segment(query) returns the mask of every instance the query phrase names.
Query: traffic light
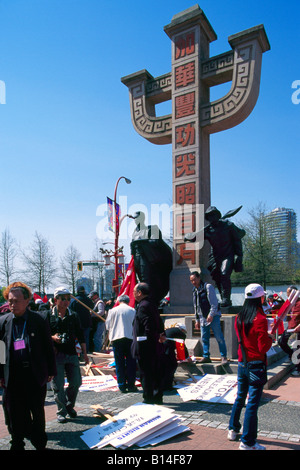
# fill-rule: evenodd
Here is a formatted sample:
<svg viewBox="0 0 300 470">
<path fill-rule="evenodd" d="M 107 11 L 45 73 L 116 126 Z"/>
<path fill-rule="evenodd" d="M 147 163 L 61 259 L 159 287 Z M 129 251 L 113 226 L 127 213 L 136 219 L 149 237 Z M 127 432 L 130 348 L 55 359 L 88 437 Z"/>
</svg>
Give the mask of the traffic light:
<svg viewBox="0 0 300 470">
<path fill-rule="evenodd" d="M 83 264 L 81 261 L 77 263 L 77 269 L 78 271 L 82 271 L 83 265 Z"/>
</svg>

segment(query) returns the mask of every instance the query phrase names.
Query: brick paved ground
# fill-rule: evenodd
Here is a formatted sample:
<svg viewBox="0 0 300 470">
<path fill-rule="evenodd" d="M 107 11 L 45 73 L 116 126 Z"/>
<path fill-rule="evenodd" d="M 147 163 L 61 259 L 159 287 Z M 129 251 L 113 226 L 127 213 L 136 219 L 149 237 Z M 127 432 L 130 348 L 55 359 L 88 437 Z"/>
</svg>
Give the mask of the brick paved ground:
<svg viewBox="0 0 300 470">
<path fill-rule="evenodd" d="M 210 419 L 206 419 L 207 413 L 212 413 L 219 409 L 215 406 L 213 411 L 209 404 L 203 407 L 203 411 L 193 411 L 196 405 L 191 404 L 188 412 L 186 407 L 183 415 L 185 424 L 189 427 L 190 431 L 154 447 L 153 451 L 187 452 L 197 450 L 238 450 L 239 442 L 231 442 L 227 440 L 228 410 L 226 416 L 221 418 L 217 415 L 209 415 Z M 287 422 L 287 432 L 271 430 L 259 432 L 258 442 L 266 446 L 267 450 L 300 450 L 300 419 L 300 396 L 299 391 L 300 379 L 289 376 L 273 389 L 264 392 L 264 398 L 272 403 L 272 411 L 276 406 L 280 411 L 288 409 L 296 424 L 293 429 L 293 433 L 288 432 L 289 427 Z M 56 422 L 56 405 L 51 397 L 47 398 L 45 409 L 47 424 L 47 431 L 49 439 L 49 448 L 56 450 L 65 450 L 88 449 L 79 437 L 84 430 L 99 424 L 98 418 L 93 418 L 89 400 L 91 396 L 89 392 L 82 392 L 76 406 L 79 418 L 78 420 L 61 425 Z M 124 395 L 119 392 L 112 392 L 106 396 L 107 403 L 115 407 L 111 407 L 113 411 L 117 412 L 135 402 L 140 401 L 141 394 L 127 394 L 127 401 L 131 399 L 132 403 L 126 405 L 124 401 Z M 9 436 L 4 421 L 2 406 L 0 406 L 0 450 L 9 449 Z M 96 403 L 100 403 L 103 395 L 97 394 Z M 179 398 L 175 404 L 180 410 L 181 404 Z M 26 449 L 31 449 L 30 443 L 26 443 Z M 165 404 L 172 406 L 172 400 Z M 282 417 L 279 412 L 279 420 Z"/>
</svg>

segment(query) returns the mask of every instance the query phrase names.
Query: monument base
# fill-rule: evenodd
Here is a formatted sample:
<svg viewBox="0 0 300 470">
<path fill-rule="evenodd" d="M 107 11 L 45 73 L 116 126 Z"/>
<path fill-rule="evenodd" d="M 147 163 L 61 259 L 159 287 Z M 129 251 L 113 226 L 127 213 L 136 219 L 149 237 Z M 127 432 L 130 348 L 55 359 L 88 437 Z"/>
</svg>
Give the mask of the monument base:
<svg viewBox="0 0 300 470">
<path fill-rule="evenodd" d="M 166 313 L 171 312 L 171 308 L 165 307 L 161 315 L 164 321 L 166 327 L 170 326 L 178 322 L 185 324 L 187 331 L 187 337 L 186 341 L 187 347 L 191 355 L 198 356 L 202 356 L 203 352 L 201 337 L 201 330 L 195 330 L 195 318 L 193 314 L 185 315 L 185 307 L 178 308 L 178 314 L 174 313 L 177 309 L 172 308 L 172 313 Z M 224 337 L 227 349 L 227 359 L 237 359 L 238 342 L 234 326 L 236 314 L 241 308 L 242 307 L 230 307 L 230 313 L 221 316 L 221 327 Z M 210 348 L 210 353 L 211 357 L 220 357 L 220 353 L 218 343 L 214 336 L 213 332 L 211 329 Z M 236 313 L 232 313 L 235 309 Z"/>
<path fill-rule="evenodd" d="M 227 359 L 237 359 L 238 342 L 234 327 L 235 315 L 226 315 L 221 317 L 221 327 L 224 337 L 227 349 Z M 195 319 L 192 317 L 185 317 L 185 325 L 187 329 L 187 339 L 199 340 L 199 346 L 202 352 L 201 331 L 195 329 Z M 220 352 L 218 343 L 214 336 L 213 332 L 211 329 L 210 346 L 210 357 L 220 357 Z"/>
</svg>

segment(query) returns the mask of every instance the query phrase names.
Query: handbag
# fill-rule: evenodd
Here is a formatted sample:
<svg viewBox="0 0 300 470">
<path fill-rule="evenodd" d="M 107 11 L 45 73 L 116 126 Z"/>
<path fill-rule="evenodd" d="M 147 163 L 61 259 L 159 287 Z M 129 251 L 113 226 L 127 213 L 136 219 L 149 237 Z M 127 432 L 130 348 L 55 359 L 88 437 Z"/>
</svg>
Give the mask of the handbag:
<svg viewBox="0 0 300 470">
<path fill-rule="evenodd" d="M 241 338 L 240 334 L 238 334 L 238 341 L 241 348 L 243 358 L 243 362 L 246 369 L 249 383 L 249 385 L 254 386 L 264 386 L 267 381 L 267 369 L 266 364 L 262 361 L 251 361 L 247 362 L 246 355 Z"/>
</svg>

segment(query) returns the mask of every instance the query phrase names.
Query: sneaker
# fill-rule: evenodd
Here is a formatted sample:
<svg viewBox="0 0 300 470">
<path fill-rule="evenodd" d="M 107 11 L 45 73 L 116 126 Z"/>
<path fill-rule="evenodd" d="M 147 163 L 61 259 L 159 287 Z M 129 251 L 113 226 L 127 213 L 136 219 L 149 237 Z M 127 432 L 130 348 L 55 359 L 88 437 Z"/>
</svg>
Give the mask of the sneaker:
<svg viewBox="0 0 300 470">
<path fill-rule="evenodd" d="M 266 450 L 266 448 L 265 447 L 261 445 L 256 442 L 253 446 L 249 446 L 241 442 L 239 448 L 241 450 Z"/>
<path fill-rule="evenodd" d="M 237 435 L 238 433 L 233 430 L 229 430 L 227 436 L 228 440 L 233 441 L 235 441 L 237 439 Z"/>
<path fill-rule="evenodd" d="M 222 357 L 221 360 L 221 364 L 224 365 L 228 363 L 228 359 L 226 357 Z"/>
<path fill-rule="evenodd" d="M 61 415 L 58 415 L 57 418 L 57 422 L 60 423 L 66 423 L 67 421 L 66 417 Z"/>
</svg>

